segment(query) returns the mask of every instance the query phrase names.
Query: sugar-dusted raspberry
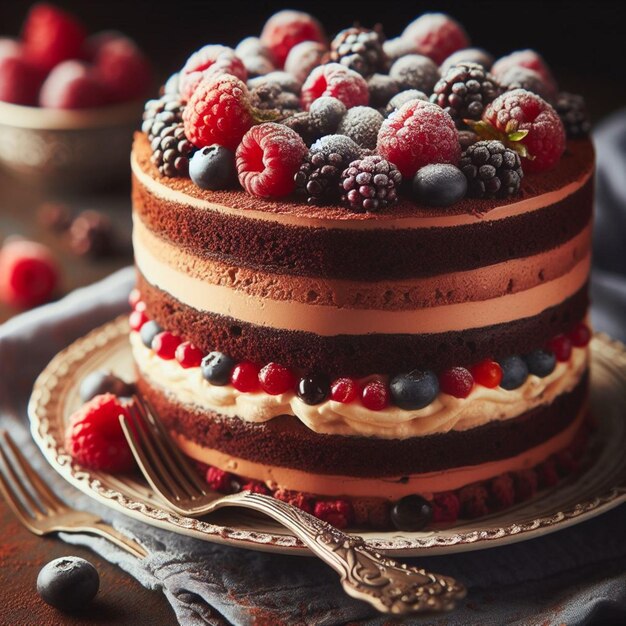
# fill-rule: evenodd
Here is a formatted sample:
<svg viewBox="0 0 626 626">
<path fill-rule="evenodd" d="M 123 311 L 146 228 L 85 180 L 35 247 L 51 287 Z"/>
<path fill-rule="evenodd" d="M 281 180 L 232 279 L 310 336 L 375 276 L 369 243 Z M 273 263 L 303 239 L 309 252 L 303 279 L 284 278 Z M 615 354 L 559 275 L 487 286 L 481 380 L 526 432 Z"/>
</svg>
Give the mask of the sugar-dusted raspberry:
<svg viewBox="0 0 626 626">
<path fill-rule="evenodd" d="M 590 328 L 583 322 L 579 322 L 581 323 L 576 324 L 572 330 L 567 334 L 573 346 L 578 347 L 585 347 L 590 342 L 592 334 Z"/>
<path fill-rule="evenodd" d="M 180 365 L 184 368 L 199 367 L 204 356 L 203 352 L 189 341 L 184 341 L 177 346 L 175 353 L 175 358 Z"/>
<path fill-rule="evenodd" d="M 557 90 L 557 84 L 548 66 L 542 56 L 535 51 L 530 49 L 526 49 L 513 52 L 497 60 L 492 67 L 492 74 L 497 78 L 501 78 L 511 67 L 521 67 L 530 69 L 537 73 L 543 80 L 548 89 L 551 93 L 556 94 Z"/>
<path fill-rule="evenodd" d="M 392 115 L 383 122 L 378 136 L 377 152 L 396 165 L 404 177 L 412 177 L 421 167 L 433 163 L 448 163 L 457 164 L 461 154 L 457 131 L 453 120 L 448 113 L 435 104 L 418 100 L 410 100 L 403 105 Z"/>
<path fill-rule="evenodd" d="M 280 500 L 288 503 L 308 513 L 313 514 L 315 504 L 315 500 L 311 495 L 296 491 L 284 489 L 280 489 L 274 492 L 273 496 Z"/>
<path fill-rule="evenodd" d="M 132 331 L 140 331 L 142 326 L 146 323 L 149 319 L 144 311 L 139 310 L 135 310 L 130 313 L 129 318 L 129 325 Z"/>
<path fill-rule="evenodd" d="M 179 90 L 182 97 L 186 100 L 190 100 L 196 88 L 206 79 L 214 78 L 226 74 L 234 76 L 245 82 L 247 78 L 247 72 L 241 60 L 231 48 L 222 45 L 212 44 L 203 47 L 196 51 L 188 58 L 179 75 Z"/>
<path fill-rule="evenodd" d="M 321 63 L 323 57 L 328 48 L 322 43 L 314 41 L 303 41 L 295 46 L 290 50 L 285 62 L 284 67 L 285 71 L 291 74 L 302 84 L 313 69 Z"/>
<path fill-rule="evenodd" d="M 547 346 L 555 355 L 558 362 L 566 362 L 570 359 L 572 351 L 572 342 L 570 338 L 563 334 L 561 334 L 554 337 L 547 342 Z"/>
<path fill-rule="evenodd" d="M 348 108 L 361 105 L 367 105 L 369 100 L 369 92 L 366 80 L 358 73 L 338 63 L 331 63 L 314 68 L 302 85 L 301 97 L 302 107 L 307 111 L 312 102 L 321 97 L 333 97 L 338 99 Z"/>
<path fill-rule="evenodd" d="M 524 172 L 535 172 L 547 170 L 555 166 L 564 152 L 566 140 L 564 127 L 556 111 L 539 96 L 523 89 L 516 89 L 504 93 L 487 106 L 483 116 L 483 121 L 495 128 L 503 137 L 505 142 L 512 133 L 528 132 L 520 139 L 508 144 L 513 149 L 518 140 L 531 156 L 523 161 Z"/>
<path fill-rule="evenodd" d="M 39 103 L 42 107 L 54 109 L 81 109 L 102 106 L 108 102 L 108 94 L 105 86 L 91 66 L 84 62 L 73 60 L 67 60 L 54 67 L 48 75 L 41 88 L 39 96 Z"/>
<path fill-rule="evenodd" d="M 503 375 L 500 365 L 496 362 L 490 359 L 484 359 L 484 360 L 474 365 L 470 369 L 476 383 L 487 388 L 495 388 L 499 386 Z"/>
<path fill-rule="evenodd" d="M 360 393 L 360 386 L 358 381 L 352 378 L 343 377 L 335 380 L 331 386 L 331 400 L 346 404 L 354 401 Z"/>
<path fill-rule="evenodd" d="M 354 518 L 354 514 L 351 503 L 346 500 L 340 499 L 335 500 L 324 500 L 316 502 L 314 507 L 313 514 L 320 519 L 327 522 L 337 528 L 345 528 L 349 526 Z"/>
<path fill-rule="evenodd" d="M 295 186 L 294 177 L 308 150 L 301 137 L 292 129 L 284 125 L 273 123 L 266 123 L 253 127 L 245 134 L 236 152 L 236 164 L 240 184 L 252 195 L 266 198 L 284 196 L 292 192 Z"/>
<path fill-rule="evenodd" d="M 248 361 L 242 361 L 235 366 L 231 374 L 231 383 L 238 391 L 245 392 L 256 392 L 260 387 L 258 375 L 259 376 L 260 367 L 255 363 Z"/>
<path fill-rule="evenodd" d="M 182 341 L 181 338 L 168 331 L 162 331 L 153 338 L 151 346 L 152 350 L 161 358 L 165 360 L 171 360 L 175 358 L 176 350 Z"/>
<path fill-rule="evenodd" d="M 429 57 L 439 65 L 455 51 L 468 47 L 470 43 L 468 36 L 460 24 L 448 15 L 441 13 L 425 13 L 409 24 L 402 34 L 402 40 L 409 42 L 419 53 Z"/>
<path fill-rule="evenodd" d="M 374 411 L 381 411 L 389 405 L 389 390 L 387 385 L 382 381 L 378 379 L 374 379 L 365 384 L 361 392 L 361 400 L 363 405 L 367 408 Z"/>
<path fill-rule="evenodd" d="M 543 489 L 556 485 L 559 481 L 559 475 L 554 457 L 551 457 L 539 465 L 538 465 L 536 469 L 539 487 Z"/>
<path fill-rule="evenodd" d="M 471 391 L 474 385 L 474 380 L 470 371 L 462 367 L 454 367 L 442 372 L 439 376 L 439 384 L 442 392 L 453 396 L 457 398 L 466 398 Z"/>
<path fill-rule="evenodd" d="M 498 476 L 491 480 L 489 484 L 489 488 L 491 496 L 490 499 L 491 508 L 494 510 L 498 510 L 510 507 L 515 501 L 515 495 L 514 482 L 512 476 L 507 473 Z"/>
<path fill-rule="evenodd" d="M 235 477 L 231 474 L 213 466 L 209 466 L 206 472 L 205 479 L 211 489 L 220 493 L 233 493 L 233 484 Z"/>
<path fill-rule="evenodd" d="M 461 509 L 461 504 L 458 495 L 452 491 L 435 493 L 432 501 L 433 513 L 432 523 L 453 522 L 457 520 Z"/>
<path fill-rule="evenodd" d="M 536 471 L 533 469 L 526 469 L 524 470 L 520 470 L 512 474 L 515 490 L 515 498 L 516 502 L 521 502 L 529 499 L 536 493 L 538 486 L 538 479 Z"/>
<path fill-rule="evenodd" d="M 260 38 L 262 43 L 272 51 L 278 66 L 282 67 L 291 49 L 296 45 L 305 41 L 313 41 L 325 43 L 326 39 L 323 27 L 316 18 L 305 12 L 292 10 L 283 10 L 276 13 L 269 18 L 263 27 Z"/>
<path fill-rule="evenodd" d="M 271 493 L 270 489 L 263 482 L 255 480 L 249 480 L 241 485 L 241 491 L 248 491 L 254 493 L 265 495 L 270 495 Z"/>
<path fill-rule="evenodd" d="M 112 393 L 107 393 L 96 396 L 71 415 L 65 435 L 65 448 L 76 462 L 92 469 L 114 472 L 124 472 L 132 470 L 134 466 L 134 458 L 125 438 L 119 419 L 120 414 L 128 417 L 128 411 L 125 405 L 121 402 Z"/>
<path fill-rule="evenodd" d="M 296 383 L 296 379 L 293 373 L 289 368 L 274 362 L 270 362 L 261 369 L 258 376 L 261 387 L 265 392 L 271 395 L 277 395 L 291 391 L 295 388 Z"/>
<path fill-rule="evenodd" d="M 461 517 L 471 519 L 489 514 L 489 494 L 487 489 L 483 483 L 473 483 L 462 488 L 458 491 L 458 495 L 461 506 Z"/>
<path fill-rule="evenodd" d="M 533 92 L 547 101 L 552 101 L 555 96 L 555 94 L 545 82 L 539 73 L 529 68 L 518 66 L 513 66 L 508 69 L 496 79 L 505 90 L 522 89 Z"/>
</svg>

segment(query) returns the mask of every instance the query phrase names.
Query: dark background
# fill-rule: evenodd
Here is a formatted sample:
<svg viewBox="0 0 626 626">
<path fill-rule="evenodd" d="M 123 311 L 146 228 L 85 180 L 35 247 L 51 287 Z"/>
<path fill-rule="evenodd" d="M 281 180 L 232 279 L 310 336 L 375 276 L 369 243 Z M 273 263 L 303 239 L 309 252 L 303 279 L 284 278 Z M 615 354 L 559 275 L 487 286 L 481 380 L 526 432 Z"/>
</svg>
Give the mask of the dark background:
<svg viewBox="0 0 626 626">
<path fill-rule="evenodd" d="M 488 48 L 496 57 L 520 48 L 535 48 L 543 54 L 555 73 L 563 89 L 585 94 L 594 119 L 626 105 L 626 12 L 619 2 L 586 1 L 528 1 L 524 2 L 484 1 L 393 2 L 389 0 L 317 2 L 303 1 L 281 2 L 243 2 L 239 0 L 171 0 L 160 2 L 153 0 L 58 0 L 56 4 L 79 15 L 91 32 L 103 29 L 118 29 L 135 38 L 152 57 L 162 78 L 180 67 L 191 52 L 206 43 L 222 43 L 234 46 L 242 37 L 259 33 L 266 18 L 280 8 L 298 8 L 313 13 L 322 21 L 330 35 L 357 21 L 366 27 L 381 22 L 388 37 L 397 36 L 407 23 L 424 11 L 447 11 L 464 25 L 474 45 Z M 0 0 L 0 35 L 17 34 L 31 2 Z"/>
</svg>

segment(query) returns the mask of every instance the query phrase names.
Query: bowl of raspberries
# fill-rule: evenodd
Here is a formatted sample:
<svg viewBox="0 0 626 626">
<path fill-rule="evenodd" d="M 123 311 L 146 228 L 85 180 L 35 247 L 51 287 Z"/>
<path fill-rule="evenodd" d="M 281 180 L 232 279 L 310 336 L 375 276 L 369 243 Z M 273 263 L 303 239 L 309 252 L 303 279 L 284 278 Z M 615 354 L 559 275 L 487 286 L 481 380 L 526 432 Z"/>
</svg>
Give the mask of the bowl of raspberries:
<svg viewBox="0 0 626 626">
<path fill-rule="evenodd" d="M 31 8 L 26 17 L 19 38 L 0 37 L 0 166 L 15 174 L 47 187 L 62 188 L 92 187 L 108 183 L 126 174 L 128 153 L 132 131 L 141 115 L 142 102 L 152 86 L 153 77 L 150 62 L 134 41 L 117 31 L 104 31 L 90 35 L 77 17 L 50 4 L 38 3 Z"/>
</svg>

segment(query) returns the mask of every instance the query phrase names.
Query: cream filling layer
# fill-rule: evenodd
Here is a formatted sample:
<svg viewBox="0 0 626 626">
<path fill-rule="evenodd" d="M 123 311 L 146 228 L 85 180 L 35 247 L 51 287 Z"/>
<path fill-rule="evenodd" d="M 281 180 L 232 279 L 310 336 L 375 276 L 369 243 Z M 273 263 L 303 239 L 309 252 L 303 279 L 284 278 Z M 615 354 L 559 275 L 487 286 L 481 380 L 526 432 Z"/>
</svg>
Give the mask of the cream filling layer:
<svg viewBox="0 0 626 626">
<path fill-rule="evenodd" d="M 273 489 L 281 488 L 326 496 L 375 497 L 396 500 L 406 495 L 418 493 L 430 499 L 434 493 L 458 489 L 468 484 L 493 478 L 504 473 L 529 469 L 539 464 L 553 454 L 567 447 L 572 441 L 585 416 L 586 408 L 585 407 L 567 428 L 548 440 L 514 457 L 472 466 L 467 466 L 440 471 L 393 478 L 362 478 L 339 475 L 316 474 L 278 466 L 270 466 L 238 458 L 197 444 L 176 433 L 172 433 L 180 449 L 187 455 L 197 460 L 243 477 L 263 482 Z"/>
<path fill-rule="evenodd" d="M 554 371 L 544 379 L 531 374 L 520 388 L 508 391 L 501 388 L 490 389 L 476 385 L 467 398 L 461 399 L 442 393 L 427 407 L 412 412 L 392 406 L 382 411 L 372 411 L 356 402 L 345 404 L 331 400 L 312 406 L 306 404 L 292 392 L 272 396 L 264 392 L 246 393 L 240 392 L 230 385 L 222 386 L 210 385 L 202 376 L 200 367 L 183 369 L 175 360 L 164 360 L 143 345 L 138 332 L 131 332 L 130 340 L 136 364 L 144 377 L 171 395 L 179 402 L 193 408 L 211 411 L 229 417 L 235 417 L 251 423 L 262 423 L 281 415 L 291 415 L 296 417 L 311 430 L 319 434 L 372 436 L 388 439 L 398 439 L 470 429 L 493 421 L 513 418 L 539 405 L 551 403 L 556 397 L 573 389 L 586 369 L 589 357 L 588 348 L 574 348 L 569 362 L 558 363 Z"/>
</svg>

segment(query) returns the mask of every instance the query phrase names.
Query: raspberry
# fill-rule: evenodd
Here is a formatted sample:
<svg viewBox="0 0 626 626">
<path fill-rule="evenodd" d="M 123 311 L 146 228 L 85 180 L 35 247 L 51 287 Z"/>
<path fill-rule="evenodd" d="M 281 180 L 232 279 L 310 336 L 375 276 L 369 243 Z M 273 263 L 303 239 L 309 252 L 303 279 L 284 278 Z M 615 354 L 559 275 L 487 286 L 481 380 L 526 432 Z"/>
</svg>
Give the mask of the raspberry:
<svg viewBox="0 0 626 626">
<path fill-rule="evenodd" d="M 452 492 L 441 492 L 434 495 L 432 503 L 433 511 L 432 523 L 445 522 L 453 522 L 457 520 L 460 512 L 461 506 L 460 501 L 456 493 Z"/>
<path fill-rule="evenodd" d="M 377 155 L 372 155 L 351 162 L 348 168 L 344 170 L 341 176 L 342 202 L 356 212 L 369 211 L 375 211 L 396 204 L 398 199 L 397 189 L 402 181 L 402 176 L 396 167 L 388 161 Z"/>
<path fill-rule="evenodd" d="M 125 438 L 119 419 L 120 414 L 128 417 L 128 410 L 113 394 L 107 393 L 96 396 L 71 415 L 65 435 L 65 447 L 75 461 L 80 464 L 93 469 L 114 472 L 126 472 L 132 470 L 134 466 L 134 458 Z"/>
<path fill-rule="evenodd" d="M 260 369 L 258 365 L 249 361 L 242 361 L 235 366 L 231 374 L 231 383 L 238 391 L 245 392 L 254 392 L 258 390 L 260 386 L 259 381 L 259 373 Z"/>
<path fill-rule="evenodd" d="M 400 107 L 396 112 L 383 122 L 378 136 L 377 152 L 396 165 L 404 178 L 410 178 L 423 166 L 433 163 L 448 163 L 457 164 L 460 156 L 460 147 L 456 128 L 451 116 L 437 105 L 419 100 L 410 100 Z"/>
<path fill-rule="evenodd" d="M 489 486 L 491 493 L 491 497 L 490 502 L 493 510 L 499 510 L 510 507 L 514 503 L 515 499 L 514 481 L 510 474 L 502 474 L 491 480 Z"/>
<path fill-rule="evenodd" d="M 565 335 L 561 334 L 549 340 L 546 347 L 555 354 L 557 361 L 562 362 L 566 362 L 570 359 L 572 351 L 572 342 L 570 338 Z"/>
<path fill-rule="evenodd" d="M 321 64 L 322 58 L 326 52 L 326 46 L 321 43 L 313 41 L 303 41 L 292 48 L 287 56 L 284 66 L 285 71 L 289 73 L 293 76 L 301 83 L 305 81 L 307 77 L 314 68 Z"/>
<path fill-rule="evenodd" d="M 0 299 L 11 306 L 22 308 L 29 308 L 43 303 L 49 300 L 57 286 L 59 281 L 59 272 L 55 261 L 49 249 L 41 244 L 25 240 L 16 239 L 7 242 L 0 250 Z"/>
<path fill-rule="evenodd" d="M 347 500 L 338 499 L 336 500 L 318 501 L 314 506 L 313 515 L 337 528 L 345 528 L 349 526 L 353 519 L 354 515 L 352 506 Z"/>
<path fill-rule="evenodd" d="M 538 480 L 536 471 L 532 469 L 527 469 L 512 473 L 515 489 L 515 501 L 520 502 L 524 501 L 532 497 L 536 493 L 538 485 Z"/>
<path fill-rule="evenodd" d="M 149 319 L 144 311 L 135 310 L 130 313 L 129 319 L 129 325 L 132 330 L 138 332 L 141 328 Z"/>
<path fill-rule="evenodd" d="M 203 352 L 190 342 L 184 341 L 177 346 L 175 353 L 175 358 L 183 368 L 199 367 L 204 356 Z"/>
<path fill-rule="evenodd" d="M 233 493 L 233 488 L 234 476 L 231 474 L 213 466 L 209 466 L 206 472 L 205 479 L 211 489 L 220 493 Z"/>
<path fill-rule="evenodd" d="M 471 391 L 474 385 L 474 380 L 470 371 L 462 367 L 453 367 L 440 374 L 439 379 L 439 383 L 441 391 L 457 398 L 466 398 Z"/>
<path fill-rule="evenodd" d="M 481 483 L 475 483 L 461 488 L 458 493 L 461 506 L 461 516 L 465 518 L 471 519 L 489 514 L 488 499 L 489 495 L 485 486 Z"/>
<path fill-rule="evenodd" d="M 346 404 L 354 401 L 357 397 L 359 395 L 360 389 L 359 383 L 355 379 L 344 377 L 335 380 L 331 386 L 331 400 Z"/>
<path fill-rule="evenodd" d="M 240 491 L 248 491 L 252 493 L 256 493 L 264 495 L 270 495 L 271 493 L 268 487 L 262 482 L 254 480 L 250 480 L 242 485 Z"/>
<path fill-rule="evenodd" d="M 0 57 L 0 101 L 27 106 L 37 106 L 39 91 L 46 74 L 39 68 L 20 56 L 8 54 Z"/>
<path fill-rule="evenodd" d="M 367 105 L 369 100 L 369 92 L 367 83 L 361 75 L 338 63 L 330 63 L 313 69 L 302 86 L 301 95 L 302 106 L 305 110 L 309 109 L 313 101 L 321 97 L 333 97 L 338 99 L 348 108 L 360 105 Z"/>
<path fill-rule="evenodd" d="M 488 388 L 495 388 L 499 386 L 502 379 L 502 369 L 498 363 L 489 359 L 485 359 L 470 368 L 471 373 L 473 376 L 476 383 Z"/>
<path fill-rule="evenodd" d="M 536 469 L 538 481 L 540 488 L 546 488 L 554 486 L 559 482 L 559 478 L 554 457 L 551 457 L 539 465 Z"/>
<path fill-rule="evenodd" d="M 497 60 L 492 67 L 492 72 L 496 78 L 501 78 L 511 67 L 522 67 L 532 70 L 538 74 L 543 80 L 550 93 L 555 94 L 557 90 L 557 84 L 551 72 L 544 59 L 534 50 L 527 49 L 514 52 Z"/>
<path fill-rule="evenodd" d="M 271 362 L 263 367 L 260 371 L 258 376 L 261 387 L 265 392 L 271 395 L 278 395 L 293 390 L 296 384 L 296 379 L 294 375 L 288 368 L 277 363 Z"/>
<path fill-rule="evenodd" d="M 275 56 L 277 64 L 282 68 L 291 49 L 298 44 L 305 41 L 313 41 L 324 43 L 326 39 L 323 28 L 317 19 L 305 12 L 290 10 L 282 10 L 271 16 L 264 25 L 260 36 L 261 42 L 269 48 Z"/>
<path fill-rule="evenodd" d="M 33 6 L 26 18 L 23 30 L 22 38 L 27 57 L 35 64 L 48 71 L 61 62 L 66 60 L 80 58 L 86 35 L 83 25 L 72 15 L 50 4 L 42 3 Z"/>
<path fill-rule="evenodd" d="M 81 109 L 101 106 L 107 103 L 107 93 L 105 87 L 98 79 L 92 68 L 85 63 L 78 61 L 71 60 L 62 62 L 52 70 L 41 87 L 39 102 L 42 107 L 57 109 Z"/>
<path fill-rule="evenodd" d="M 544 171 L 556 165 L 565 149 L 565 133 L 563 125 L 557 113 L 550 105 L 537 95 L 522 89 L 518 89 L 506 92 L 494 100 L 487 108 L 483 116 L 483 121 L 489 124 L 502 134 L 506 137 L 513 133 L 527 131 L 527 134 L 518 141 L 529 153 L 531 159 L 526 159 L 523 166 L 525 171 L 532 172 Z M 515 148 L 517 141 L 509 146 Z"/>
<path fill-rule="evenodd" d="M 151 349 L 161 358 L 165 360 L 171 360 L 175 358 L 176 351 L 182 340 L 177 336 L 170 332 L 166 331 L 162 331 L 153 338 L 151 345 Z"/>
<path fill-rule="evenodd" d="M 292 192 L 295 186 L 294 177 L 307 152 L 307 148 L 300 136 L 292 129 L 276 123 L 265 123 L 251 128 L 244 136 L 236 152 L 236 164 L 240 184 L 252 195 L 262 197 L 277 197 L 284 196 Z"/>
<path fill-rule="evenodd" d="M 225 75 L 215 78 L 211 78 L 204 81 L 196 88 L 183 113 L 184 130 L 187 137 L 196 147 L 200 148 L 214 144 L 218 144 L 230 149 L 235 150 L 246 132 L 254 123 L 247 87 L 242 81 L 232 75 Z"/>
<path fill-rule="evenodd" d="M 379 411 L 387 407 L 389 403 L 389 391 L 385 383 L 380 380 L 373 380 L 366 383 L 363 388 L 361 394 L 361 399 L 363 406 L 374 411 Z"/>
<path fill-rule="evenodd" d="M 417 18 L 406 27 L 401 37 L 405 42 L 409 42 L 419 53 L 428 56 L 439 65 L 455 51 L 468 47 L 470 43 L 467 35 L 461 25 L 449 16 L 442 13 L 426 13 Z"/>
<path fill-rule="evenodd" d="M 278 489 L 273 495 L 275 498 L 288 503 L 308 513 L 313 514 L 315 502 L 311 496 L 300 492 L 283 489 Z"/>
<path fill-rule="evenodd" d="M 578 347 L 585 347 L 590 342 L 591 338 L 591 331 L 588 326 L 584 322 L 580 322 L 567 334 L 573 346 Z"/>
<path fill-rule="evenodd" d="M 245 82 L 247 78 L 247 72 L 241 60 L 230 47 L 220 45 L 207 45 L 190 55 L 181 71 L 179 78 L 179 90 L 182 97 L 186 100 L 190 100 L 198 86 L 205 80 L 218 77 L 227 74 L 235 77 Z"/>
</svg>

